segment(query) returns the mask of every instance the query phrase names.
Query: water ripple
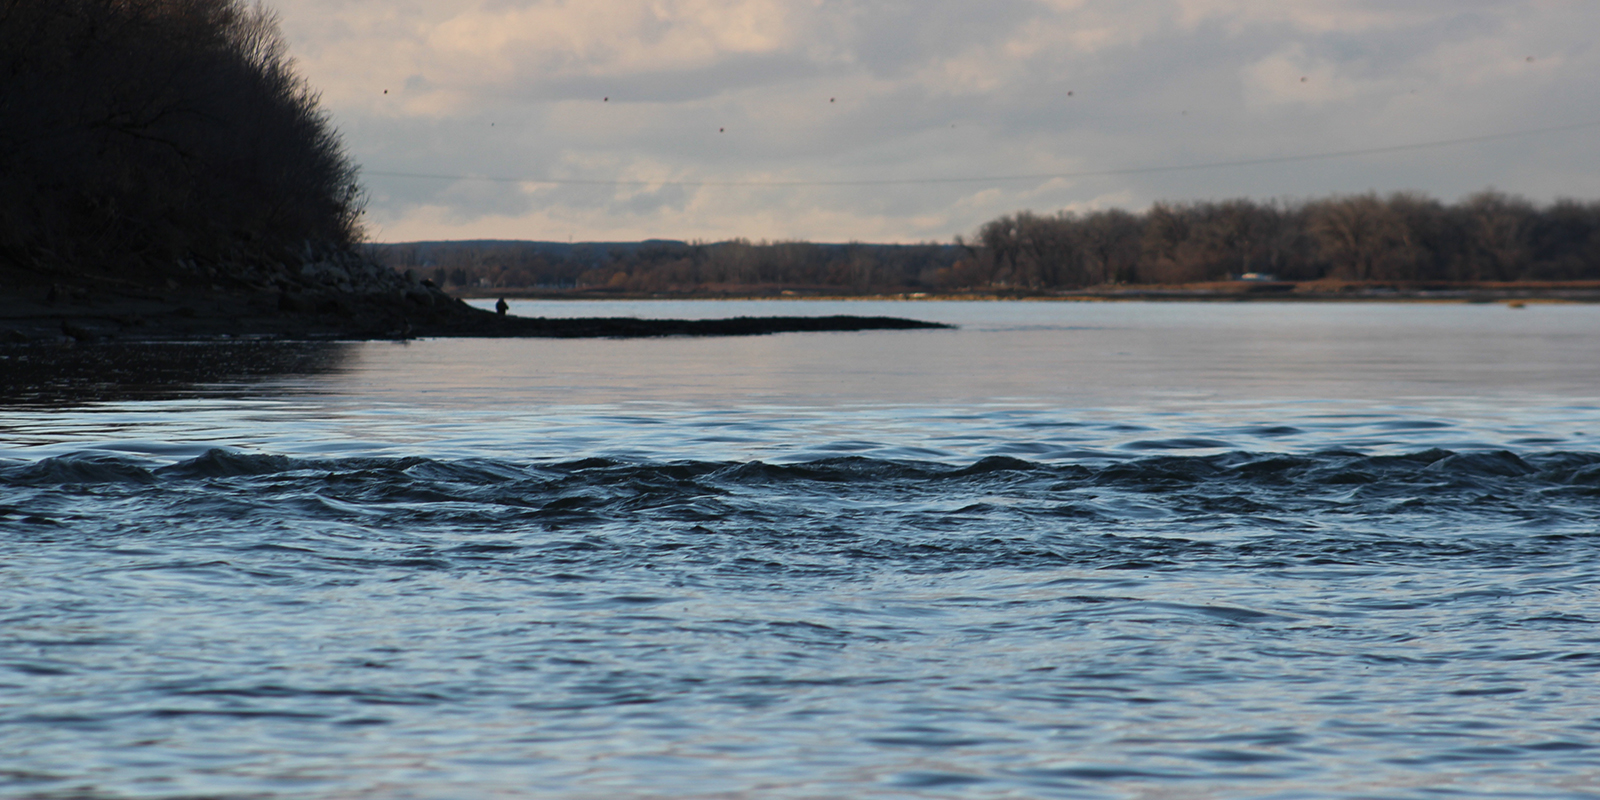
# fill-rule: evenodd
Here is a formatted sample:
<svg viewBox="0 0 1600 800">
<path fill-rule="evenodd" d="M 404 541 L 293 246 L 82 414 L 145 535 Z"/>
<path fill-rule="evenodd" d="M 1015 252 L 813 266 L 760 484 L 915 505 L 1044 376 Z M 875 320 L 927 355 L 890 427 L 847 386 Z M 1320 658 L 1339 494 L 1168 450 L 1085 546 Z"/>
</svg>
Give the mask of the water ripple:
<svg viewBox="0 0 1600 800">
<path fill-rule="evenodd" d="M 577 797 L 602 773 L 612 796 L 737 794 L 784 771 L 778 796 L 934 794 L 1117 797 L 1156 793 L 1232 794 L 1246 784 L 1270 794 L 1338 784 L 1341 796 L 1417 796 L 1490 769 L 1546 796 L 1583 796 L 1575 777 L 1600 768 L 1592 594 L 1600 587 L 1600 537 L 1594 529 L 1600 453 L 1432 450 L 1380 456 L 1346 451 L 1139 456 L 1056 464 L 998 455 L 963 464 L 843 455 L 796 462 L 358 458 L 310 459 L 215 450 L 170 464 L 98 452 L 0 464 L 0 576 L 8 637 L 0 642 L 0 684 L 32 699 L 0 715 L 3 791 L 18 796 L 97 796 L 95 774 L 162 781 L 161 796 L 278 796 L 286 772 L 304 775 L 297 797 L 382 793 L 401 753 L 432 775 L 473 775 L 465 785 L 421 778 L 417 796 L 513 791 Z"/>
</svg>

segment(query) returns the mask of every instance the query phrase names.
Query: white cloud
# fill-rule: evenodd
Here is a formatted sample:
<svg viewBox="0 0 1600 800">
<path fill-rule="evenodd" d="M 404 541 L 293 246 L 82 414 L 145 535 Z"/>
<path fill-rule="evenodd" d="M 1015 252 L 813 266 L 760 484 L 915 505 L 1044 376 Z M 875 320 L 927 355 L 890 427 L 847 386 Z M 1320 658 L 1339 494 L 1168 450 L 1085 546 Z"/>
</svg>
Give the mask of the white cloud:
<svg viewBox="0 0 1600 800">
<path fill-rule="evenodd" d="M 1390 81 L 1364 80 L 1330 59 L 1311 56 L 1303 46 L 1294 45 L 1249 65 L 1242 70 L 1246 105 L 1252 108 L 1263 108 L 1278 104 L 1290 104 L 1314 107 L 1346 102 L 1377 92 L 1389 91 Z"/>
<path fill-rule="evenodd" d="M 1176 0 L 1182 22 L 1189 27 L 1221 21 L 1234 31 L 1242 32 L 1268 25 L 1283 25 L 1298 33 L 1312 35 L 1370 33 L 1382 34 L 1413 26 L 1427 26 L 1453 14 L 1480 14 L 1511 5 L 1497 0 L 1458 0 L 1452 3 L 1427 0 L 1296 0 Z"/>
<path fill-rule="evenodd" d="M 383 240 L 459 236 L 875 239 L 908 242 L 966 232 L 999 213 L 1247 194 L 1262 197 L 1415 188 L 1449 197 L 1491 184 L 1538 198 L 1600 195 L 1600 162 L 1582 133 L 1433 152 L 1243 169 L 924 185 L 773 187 L 566 186 L 399 178 L 381 172 L 660 181 L 827 181 L 1061 174 L 1355 149 L 1585 121 L 1600 92 L 1600 55 L 1587 32 L 1600 28 L 1600 5 L 1526 0 L 1305 0 L 989 0 L 280 0 L 278 6 L 292 50 L 368 174 Z"/>
</svg>

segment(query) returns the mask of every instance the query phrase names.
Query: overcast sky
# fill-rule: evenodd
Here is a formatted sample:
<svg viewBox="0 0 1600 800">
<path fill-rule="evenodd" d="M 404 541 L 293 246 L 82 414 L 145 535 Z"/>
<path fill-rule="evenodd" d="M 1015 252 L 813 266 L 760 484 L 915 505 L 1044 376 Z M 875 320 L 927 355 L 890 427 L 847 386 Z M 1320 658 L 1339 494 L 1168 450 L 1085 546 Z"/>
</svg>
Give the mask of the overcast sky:
<svg viewBox="0 0 1600 800">
<path fill-rule="evenodd" d="M 949 239 L 1005 212 L 1144 207 L 1157 200 L 1300 198 L 1370 191 L 1419 190 L 1450 201 L 1490 186 L 1542 202 L 1561 197 L 1600 198 L 1600 126 L 1534 131 L 1600 122 L 1600 3 L 1591 0 L 497 0 L 272 0 L 301 74 L 311 81 L 364 173 L 372 239 L 379 241 L 479 238 L 622 240 L 649 238 L 912 242 Z M 1502 134 L 1498 139 L 1352 156 L 1184 170 L 1166 168 L 1423 144 Z"/>
</svg>

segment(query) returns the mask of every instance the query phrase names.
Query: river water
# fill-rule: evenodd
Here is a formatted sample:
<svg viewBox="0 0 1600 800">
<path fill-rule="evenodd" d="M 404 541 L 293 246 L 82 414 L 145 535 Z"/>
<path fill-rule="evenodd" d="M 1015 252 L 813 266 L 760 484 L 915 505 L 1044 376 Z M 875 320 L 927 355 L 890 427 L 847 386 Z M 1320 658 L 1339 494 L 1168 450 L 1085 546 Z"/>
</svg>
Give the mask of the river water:
<svg viewBox="0 0 1600 800">
<path fill-rule="evenodd" d="M 1600 306 L 1542 305 L 832 302 L 513 302 L 513 313 L 550 316 L 896 315 L 954 323 L 958 329 L 655 340 L 429 340 L 400 343 L 113 345 L 0 349 L 0 796 L 39 798 L 1592 798 L 1600 793 Z"/>
</svg>

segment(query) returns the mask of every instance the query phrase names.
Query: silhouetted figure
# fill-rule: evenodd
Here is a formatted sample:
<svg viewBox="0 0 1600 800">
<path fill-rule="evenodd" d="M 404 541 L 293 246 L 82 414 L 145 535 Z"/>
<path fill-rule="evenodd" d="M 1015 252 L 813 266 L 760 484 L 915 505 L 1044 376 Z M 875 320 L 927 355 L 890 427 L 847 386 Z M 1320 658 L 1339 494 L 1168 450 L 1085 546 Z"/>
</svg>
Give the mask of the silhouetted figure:
<svg viewBox="0 0 1600 800">
<path fill-rule="evenodd" d="M 92 342 L 96 337 L 92 331 L 72 323 L 69 321 L 63 320 L 61 327 L 64 334 L 74 340 L 81 342 Z"/>
<path fill-rule="evenodd" d="M 506 315 L 509 309 L 509 305 L 504 298 L 499 298 L 495 306 L 495 309 L 498 314 L 502 316 Z"/>
</svg>

